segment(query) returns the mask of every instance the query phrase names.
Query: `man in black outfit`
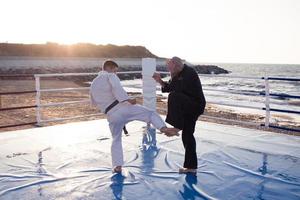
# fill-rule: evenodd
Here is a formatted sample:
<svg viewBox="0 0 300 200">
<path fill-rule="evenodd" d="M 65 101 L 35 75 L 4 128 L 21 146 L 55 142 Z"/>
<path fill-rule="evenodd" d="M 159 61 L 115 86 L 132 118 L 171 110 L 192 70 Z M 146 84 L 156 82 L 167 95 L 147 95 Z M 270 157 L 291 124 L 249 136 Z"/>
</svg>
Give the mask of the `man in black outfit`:
<svg viewBox="0 0 300 200">
<path fill-rule="evenodd" d="M 160 74 L 154 73 L 153 77 L 162 87 L 162 92 L 169 92 L 168 101 L 168 111 L 167 115 L 166 122 L 179 129 L 182 130 L 182 139 L 185 150 L 185 156 L 183 168 L 179 168 L 179 173 L 189 173 L 187 172 L 196 173 L 197 171 L 197 162 L 196 143 L 194 135 L 195 128 L 196 122 L 199 116 L 204 112 L 206 101 L 202 90 L 202 86 L 198 75 L 194 69 L 184 64 L 181 59 L 177 57 L 174 57 L 167 62 L 167 67 L 171 74 L 171 78 L 169 82 L 162 81 Z"/>
</svg>

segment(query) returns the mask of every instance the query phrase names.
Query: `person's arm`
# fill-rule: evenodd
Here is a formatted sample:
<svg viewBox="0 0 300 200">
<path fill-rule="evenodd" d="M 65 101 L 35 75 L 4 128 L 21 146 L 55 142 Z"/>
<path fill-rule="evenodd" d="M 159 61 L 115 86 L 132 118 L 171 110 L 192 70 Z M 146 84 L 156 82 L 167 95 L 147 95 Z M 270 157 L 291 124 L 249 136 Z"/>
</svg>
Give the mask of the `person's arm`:
<svg viewBox="0 0 300 200">
<path fill-rule="evenodd" d="M 129 97 L 127 93 L 122 86 L 120 82 L 120 80 L 117 76 L 116 74 L 111 74 L 109 77 L 109 81 L 112 87 L 112 91 L 115 97 L 119 102 L 128 101 L 129 99 Z"/>
<path fill-rule="evenodd" d="M 171 86 L 170 88 L 170 83 L 168 82 L 163 82 L 163 84 L 161 84 L 161 89 L 163 93 L 171 92 L 172 90 Z"/>
<path fill-rule="evenodd" d="M 205 96 L 204 95 L 201 82 L 199 77 L 196 71 L 192 70 L 191 69 L 191 73 L 189 79 L 191 81 L 187 83 L 191 84 L 186 86 L 191 89 L 188 90 L 193 93 L 194 98 L 197 99 L 197 100 L 200 105 L 200 110 L 199 114 L 202 114 L 204 111 L 206 104 Z"/>
<path fill-rule="evenodd" d="M 126 100 L 127 101 L 131 104 L 133 105 L 137 103 L 136 100 L 136 98 L 133 98 Z"/>
<path fill-rule="evenodd" d="M 161 89 L 163 93 L 168 92 L 172 91 L 170 90 L 172 89 L 168 86 L 170 85 L 169 83 L 162 80 L 160 74 L 158 73 L 154 73 L 152 77 L 153 77 L 155 81 L 159 83 L 161 85 Z"/>
<path fill-rule="evenodd" d="M 96 106 L 97 105 L 96 101 L 95 101 L 93 96 L 91 91 L 90 93 L 90 103 L 92 106 Z"/>
</svg>

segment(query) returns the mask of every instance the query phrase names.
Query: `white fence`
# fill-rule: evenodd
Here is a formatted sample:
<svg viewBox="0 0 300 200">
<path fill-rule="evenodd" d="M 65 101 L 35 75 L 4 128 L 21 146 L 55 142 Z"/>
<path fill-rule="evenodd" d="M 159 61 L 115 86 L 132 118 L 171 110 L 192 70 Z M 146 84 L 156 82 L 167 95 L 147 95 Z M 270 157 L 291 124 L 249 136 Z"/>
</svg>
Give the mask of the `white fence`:
<svg viewBox="0 0 300 200">
<path fill-rule="evenodd" d="M 227 106 L 245 108 L 260 110 L 265 111 L 265 119 L 264 123 L 259 124 L 251 122 L 239 121 L 205 115 L 203 115 L 207 118 L 214 119 L 219 119 L 225 121 L 245 124 L 250 125 L 270 127 L 283 129 L 287 130 L 300 132 L 300 129 L 292 129 L 285 127 L 281 127 L 273 125 L 270 125 L 270 112 L 282 112 L 287 113 L 300 114 L 300 112 L 298 111 L 279 109 L 275 109 L 270 107 L 270 96 L 278 96 L 282 97 L 295 98 L 299 99 L 300 96 L 290 95 L 282 95 L 270 93 L 269 80 L 286 81 L 300 81 L 300 79 L 296 78 L 265 77 L 238 76 L 209 75 L 205 75 L 201 74 L 200 77 L 224 77 L 232 79 L 243 79 L 264 80 L 264 92 L 247 92 L 247 94 L 263 96 L 264 98 L 264 107 L 253 106 L 249 105 L 238 105 L 231 103 L 226 103 L 215 101 L 209 101 L 206 103 L 210 104 Z M 37 125 L 41 125 L 44 123 L 50 122 L 67 120 L 100 115 L 100 113 L 91 114 L 87 115 L 77 116 L 66 118 L 42 119 L 41 114 L 41 109 L 48 107 L 63 106 L 61 105 L 76 104 L 89 103 L 89 99 L 78 101 L 72 101 L 56 103 L 41 104 L 41 93 L 46 92 L 78 91 L 79 90 L 89 90 L 89 87 L 68 88 L 50 89 L 41 89 L 40 84 L 42 78 L 47 77 L 75 76 L 80 76 L 97 75 L 97 73 L 66 73 L 62 74 L 35 74 L 36 92 L 36 102 L 37 106 L 36 111 L 36 117 Z M 126 72 L 118 72 L 118 74 L 133 74 L 142 73 L 142 71 L 130 71 Z M 206 97 L 205 91 L 220 91 L 222 90 L 202 88 Z M 246 94 L 236 91 L 230 91 L 230 93 L 241 94 L 241 95 Z M 159 72 L 162 74 L 170 74 L 167 72 Z M 224 90 L 221 91 L 224 92 Z"/>
</svg>

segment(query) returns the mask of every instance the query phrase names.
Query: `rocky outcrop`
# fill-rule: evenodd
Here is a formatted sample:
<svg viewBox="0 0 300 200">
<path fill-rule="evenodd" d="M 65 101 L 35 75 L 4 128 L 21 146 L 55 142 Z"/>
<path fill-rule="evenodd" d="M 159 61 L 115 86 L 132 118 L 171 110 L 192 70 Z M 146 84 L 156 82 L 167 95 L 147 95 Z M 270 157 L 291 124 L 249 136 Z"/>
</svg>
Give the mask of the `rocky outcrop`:
<svg viewBox="0 0 300 200">
<path fill-rule="evenodd" d="M 229 71 L 228 71 L 215 65 L 196 65 L 192 67 L 194 67 L 194 69 L 198 72 L 196 73 L 203 74 L 227 74 L 231 72 Z"/>
</svg>

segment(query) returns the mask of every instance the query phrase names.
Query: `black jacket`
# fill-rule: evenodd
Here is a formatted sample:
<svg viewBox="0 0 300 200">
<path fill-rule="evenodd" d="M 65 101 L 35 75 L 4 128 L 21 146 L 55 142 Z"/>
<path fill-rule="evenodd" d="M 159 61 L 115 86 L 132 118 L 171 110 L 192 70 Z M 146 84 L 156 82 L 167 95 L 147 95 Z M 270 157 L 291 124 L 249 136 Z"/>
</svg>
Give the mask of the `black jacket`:
<svg viewBox="0 0 300 200">
<path fill-rule="evenodd" d="M 162 92 L 172 92 L 181 93 L 189 97 L 192 101 L 198 105 L 197 114 L 199 115 L 203 113 L 205 108 L 206 102 L 203 92 L 201 83 L 199 78 L 198 75 L 194 69 L 186 65 L 184 65 L 184 67 L 182 71 L 176 76 L 172 78 L 169 82 L 164 82 L 165 84 L 162 88 Z"/>
</svg>

